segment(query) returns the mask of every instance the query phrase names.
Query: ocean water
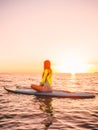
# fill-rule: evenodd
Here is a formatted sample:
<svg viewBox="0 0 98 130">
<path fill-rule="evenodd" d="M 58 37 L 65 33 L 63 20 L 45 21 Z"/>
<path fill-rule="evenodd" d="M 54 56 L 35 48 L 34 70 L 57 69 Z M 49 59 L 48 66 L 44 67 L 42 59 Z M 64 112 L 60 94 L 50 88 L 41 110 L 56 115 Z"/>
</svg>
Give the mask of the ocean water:
<svg viewBox="0 0 98 130">
<path fill-rule="evenodd" d="M 17 86 L 23 87 L 27 87 L 29 88 L 32 83 L 39 84 L 41 78 L 41 74 L 33 73 L 35 74 L 0 74 L 0 130 L 98 130 L 98 75 L 97 73 L 93 74 L 78 74 L 74 75 L 68 74 L 53 74 L 53 88 L 55 89 L 73 91 L 87 92 L 94 93 L 96 97 L 95 98 L 85 99 L 81 99 L 61 98 L 43 98 L 30 95 L 15 94 L 6 92 L 3 87 L 8 86 L 9 88 L 13 88 Z"/>
</svg>

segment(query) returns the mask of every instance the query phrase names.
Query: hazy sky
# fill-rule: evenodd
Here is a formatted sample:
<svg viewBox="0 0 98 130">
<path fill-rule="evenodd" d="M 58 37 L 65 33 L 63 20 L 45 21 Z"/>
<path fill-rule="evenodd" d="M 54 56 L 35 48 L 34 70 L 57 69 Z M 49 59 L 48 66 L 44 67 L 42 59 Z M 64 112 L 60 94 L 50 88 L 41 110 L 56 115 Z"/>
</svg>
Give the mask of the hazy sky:
<svg viewBox="0 0 98 130">
<path fill-rule="evenodd" d="M 0 72 L 13 71 L 32 71 L 37 69 L 37 68 L 41 69 L 43 60 L 47 59 L 51 60 L 53 65 L 60 64 L 64 64 L 66 68 L 66 63 L 71 63 L 70 61 L 78 62 L 81 61 L 87 64 L 93 64 L 98 65 L 98 0 L 0 0 Z"/>
</svg>

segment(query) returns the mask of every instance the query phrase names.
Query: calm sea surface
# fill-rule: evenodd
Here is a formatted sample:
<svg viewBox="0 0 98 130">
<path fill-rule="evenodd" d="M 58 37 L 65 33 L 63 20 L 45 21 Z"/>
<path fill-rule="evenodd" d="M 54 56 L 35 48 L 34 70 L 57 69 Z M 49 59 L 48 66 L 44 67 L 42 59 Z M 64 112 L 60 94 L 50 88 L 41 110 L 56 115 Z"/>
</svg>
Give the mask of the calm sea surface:
<svg viewBox="0 0 98 130">
<path fill-rule="evenodd" d="M 16 86 L 24 87 L 28 87 L 29 88 L 32 83 L 39 84 L 41 78 L 41 74 L 0 74 L 0 130 L 98 130 L 98 75 L 97 73 L 95 74 L 79 74 L 75 75 L 65 74 L 54 74 L 53 77 L 53 88 L 55 89 L 73 91 L 77 91 L 94 93 L 96 97 L 95 98 L 87 99 L 81 99 L 61 98 L 42 98 L 31 95 L 26 95 L 9 93 L 4 90 L 3 86 L 8 86 L 9 88 L 13 88 Z"/>
</svg>

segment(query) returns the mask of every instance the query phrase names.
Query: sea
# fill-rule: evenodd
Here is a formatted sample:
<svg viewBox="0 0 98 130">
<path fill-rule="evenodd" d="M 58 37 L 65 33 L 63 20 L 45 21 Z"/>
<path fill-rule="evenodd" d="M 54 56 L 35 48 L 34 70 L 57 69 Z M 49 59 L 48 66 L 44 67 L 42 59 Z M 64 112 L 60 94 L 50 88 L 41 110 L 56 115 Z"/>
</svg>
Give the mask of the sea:
<svg viewBox="0 0 98 130">
<path fill-rule="evenodd" d="M 53 75 L 53 89 L 58 90 L 62 90 L 75 92 L 79 91 L 80 92 L 89 92 L 94 94 L 96 98 L 78 99 L 70 98 L 42 97 L 37 97 L 33 95 L 16 94 L 8 92 L 3 88 L 8 86 L 11 90 L 18 86 L 19 87 L 25 87 L 30 88 L 31 84 L 39 84 L 41 79 L 41 73 L 24 73 L 18 74 L 20 73 L 1 73 L 0 76 L 0 130 L 98 130 L 98 73 L 93 73 L 89 74 L 87 73 L 77 74 L 55 73 Z"/>
</svg>

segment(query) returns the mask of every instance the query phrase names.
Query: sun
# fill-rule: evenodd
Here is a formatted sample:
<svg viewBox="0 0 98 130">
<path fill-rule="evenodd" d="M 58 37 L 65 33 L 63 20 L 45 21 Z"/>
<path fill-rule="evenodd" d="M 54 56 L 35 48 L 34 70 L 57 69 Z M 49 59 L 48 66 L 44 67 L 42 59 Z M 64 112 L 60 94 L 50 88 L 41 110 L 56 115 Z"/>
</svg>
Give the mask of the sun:
<svg viewBox="0 0 98 130">
<path fill-rule="evenodd" d="M 87 72 L 89 68 L 88 64 L 78 63 L 76 63 L 72 62 L 74 63 L 70 62 L 72 63 L 67 64 L 69 63 L 65 64 L 64 63 L 62 64 L 58 64 L 56 67 L 57 72 L 66 73 L 83 73 Z"/>
<path fill-rule="evenodd" d="M 72 54 L 65 56 L 67 57 L 61 57 L 63 56 L 58 57 L 58 58 L 55 63 L 54 66 L 55 72 L 66 73 L 74 73 L 72 74 L 77 73 L 93 73 L 94 72 L 96 68 L 94 64 L 88 64 L 89 62 L 88 58 L 85 57 L 80 54 L 70 53 Z"/>
</svg>

